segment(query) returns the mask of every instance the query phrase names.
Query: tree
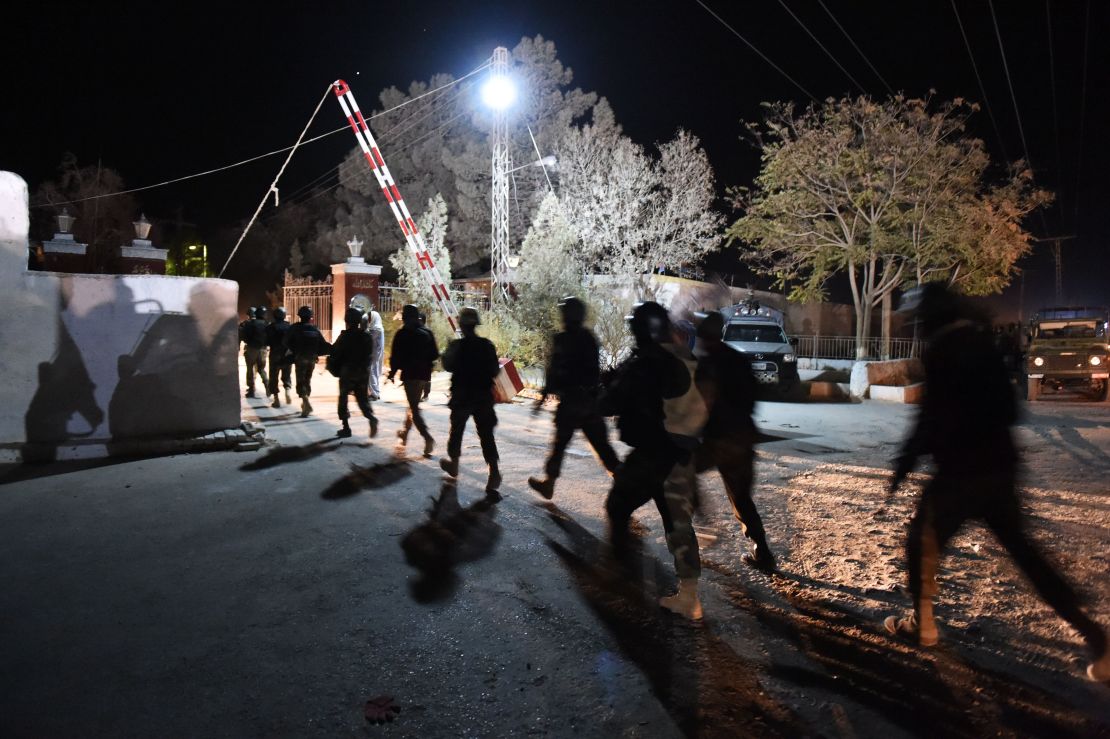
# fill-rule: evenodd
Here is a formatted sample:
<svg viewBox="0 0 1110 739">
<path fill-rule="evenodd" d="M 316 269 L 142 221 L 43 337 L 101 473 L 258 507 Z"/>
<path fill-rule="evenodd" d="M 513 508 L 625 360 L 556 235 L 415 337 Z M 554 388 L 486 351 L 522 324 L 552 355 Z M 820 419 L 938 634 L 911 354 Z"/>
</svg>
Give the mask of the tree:
<svg viewBox="0 0 1110 739">
<path fill-rule="evenodd" d="M 694 264 L 721 245 L 721 216 L 712 208 L 715 197 L 714 173 L 696 137 L 681 129 L 672 141 L 657 145 L 658 157 L 652 155 L 623 135 L 603 100 L 595 109 L 595 121 L 572 131 L 565 139 L 559 151 L 559 188 L 567 218 L 580 237 L 583 264 L 594 272 L 612 275 L 633 286 L 640 295 L 648 295 L 650 274 L 658 267 L 673 268 Z"/>
<path fill-rule="evenodd" d="M 87 270 L 98 273 L 107 271 L 118 247 L 130 243 L 134 236 L 133 222 L 141 215 L 132 195 L 115 195 L 126 188 L 122 176 L 111 168 L 79 164 L 74 154 L 66 152 L 59 167 L 57 179 L 40 184 L 33 199 L 34 206 L 34 232 L 46 240 L 55 232 L 54 216 L 65 208 L 76 219 L 73 229 L 75 240 L 88 245 Z"/>
<path fill-rule="evenodd" d="M 873 309 L 905 282 L 947 277 L 974 291 L 997 289 L 1006 284 L 1025 240 L 1019 220 L 1048 196 L 1032 192 L 1020 175 L 995 188 L 985 182 L 989 160 L 980 141 L 964 136 L 966 119 L 975 108 L 960 100 L 933 107 L 930 100 L 912 100 L 895 95 L 879 103 L 865 97 L 830 100 L 797 114 L 792 104 L 768 104 L 764 125 L 747 127 L 763 148 L 763 164 L 752 190 L 732 190 L 734 201 L 745 213 L 728 230 L 729 241 L 742 241 L 750 248 L 745 257 L 761 272 L 774 276 L 778 285 L 789 288 L 792 300 L 822 299 L 827 281 L 836 273 L 847 272 L 856 316 L 857 355 L 863 357 Z M 1010 231 L 1014 239 L 1002 240 L 999 228 Z M 989 244 L 982 237 L 994 234 Z"/>
<path fill-rule="evenodd" d="M 446 246 L 446 237 L 448 230 L 448 215 L 446 203 L 440 193 L 428 200 L 426 210 L 417 221 L 417 228 L 423 236 L 429 253 L 444 282 L 449 285 L 451 280 L 451 259 Z M 415 258 L 406 243 L 389 257 L 389 261 L 398 274 L 398 286 L 406 291 L 410 301 L 430 310 L 435 303 Z"/>
</svg>

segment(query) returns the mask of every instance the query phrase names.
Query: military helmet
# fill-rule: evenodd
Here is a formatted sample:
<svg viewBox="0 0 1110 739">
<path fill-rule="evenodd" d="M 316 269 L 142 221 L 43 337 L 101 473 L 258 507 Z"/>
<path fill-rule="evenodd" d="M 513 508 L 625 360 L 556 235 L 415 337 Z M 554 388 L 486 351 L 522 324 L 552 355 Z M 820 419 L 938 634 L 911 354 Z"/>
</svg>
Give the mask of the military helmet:
<svg viewBox="0 0 1110 739">
<path fill-rule="evenodd" d="M 568 296 L 561 299 L 558 305 L 564 321 L 569 324 L 581 324 L 585 321 L 587 310 L 585 303 L 575 296 Z"/>
<path fill-rule="evenodd" d="M 364 316 L 363 310 L 355 307 L 347 307 L 345 314 L 345 323 L 350 328 L 357 328 L 360 324 Z"/>
<path fill-rule="evenodd" d="M 267 311 L 266 307 L 262 306 L 255 307 L 255 318 L 260 319 L 264 319 Z"/>
<path fill-rule="evenodd" d="M 476 326 L 481 324 L 479 314 L 477 309 L 471 306 L 467 306 L 460 309 L 458 319 L 460 326 Z"/>
<path fill-rule="evenodd" d="M 276 321 L 281 321 L 285 319 L 287 314 L 284 307 L 276 307 L 273 312 L 273 316 Z"/>
<path fill-rule="evenodd" d="M 313 316 L 312 308 L 306 305 L 302 305 L 297 311 L 297 315 L 301 320 L 306 321 L 310 320 Z"/>
<path fill-rule="evenodd" d="M 668 311 L 655 301 L 645 301 L 635 305 L 632 313 L 628 320 L 630 329 L 638 345 L 667 342 L 671 340 L 671 323 Z"/>
<path fill-rule="evenodd" d="M 723 336 L 725 325 L 725 320 L 722 314 L 716 310 L 705 314 L 699 314 L 700 321 L 697 325 L 697 337 L 701 339 L 721 340 Z"/>
<path fill-rule="evenodd" d="M 418 306 L 411 304 L 407 304 L 402 307 L 401 314 L 402 321 L 407 323 L 413 321 L 419 321 L 420 312 Z"/>
<path fill-rule="evenodd" d="M 256 316 L 255 308 L 253 307 L 248 307 L 246 312 L 248 319 L 254 319 Z"/>
</svg>

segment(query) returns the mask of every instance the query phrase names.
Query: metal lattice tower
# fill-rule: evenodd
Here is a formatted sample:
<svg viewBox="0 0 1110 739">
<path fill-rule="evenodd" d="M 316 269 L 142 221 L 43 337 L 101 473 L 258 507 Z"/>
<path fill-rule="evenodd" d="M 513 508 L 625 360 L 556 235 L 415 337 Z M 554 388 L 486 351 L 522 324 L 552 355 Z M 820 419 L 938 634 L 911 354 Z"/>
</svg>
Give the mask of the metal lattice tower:
<svg viewBox="0 0 1110 739">
<path fill-rule="evenodd" d="M 491 303 L 509 303 L 509 259 L 510 253 L 509 230 L 509 172 L 511 165 L 509 146 L 507 111 L 503 109 L 493 110 L 493 122 L 491 132 L 492 161 L 491 224 Z M 509 70 L 509 53 L 506 47 L 498 47 L 494 50 L 491 68 L 491 77 L 507 77 Z"/>
</svg>

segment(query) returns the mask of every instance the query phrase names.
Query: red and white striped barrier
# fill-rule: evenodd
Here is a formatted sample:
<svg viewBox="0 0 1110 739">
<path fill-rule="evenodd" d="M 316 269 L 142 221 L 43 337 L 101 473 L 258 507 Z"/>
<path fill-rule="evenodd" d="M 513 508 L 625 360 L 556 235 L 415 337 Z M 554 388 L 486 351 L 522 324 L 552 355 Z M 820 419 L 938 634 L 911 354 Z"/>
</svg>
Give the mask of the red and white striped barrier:
<svg viewBox="0 0 1110 739">
<path fill-rule="evenodd" d="M 508 403 L 524 388 L 524 384 L 518 372 L 512 359 L 499 358 L 500 370 L 494 381 L 493 392 L 495 403 Z"/>
<path fill-rule="evenodd" d="M 425 243 L 386 165 L 376 142 L 355 100 L 348 84 L 342 80 L 336 80 L 333 84 L 334 91 L 370 167 L 405 236 L 407 242 L 435 299 L 453 330 L 458 333 L 458 311 L 443 280 L 428 251 Z"/>
</svg>

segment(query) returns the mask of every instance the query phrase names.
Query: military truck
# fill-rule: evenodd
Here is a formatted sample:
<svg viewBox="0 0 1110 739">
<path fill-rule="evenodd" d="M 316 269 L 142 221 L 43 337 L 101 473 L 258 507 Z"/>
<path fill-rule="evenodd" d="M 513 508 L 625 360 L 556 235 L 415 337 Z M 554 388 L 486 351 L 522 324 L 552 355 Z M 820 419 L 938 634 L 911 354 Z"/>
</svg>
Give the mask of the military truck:
<svg viewBox="0 0 1110 739">
<path fill-rule="evenodd" d="M 1027 400 L 1036 401 L 1044 390 L 1058 391 L 1067 387 L 1084 390 L 1100 401 L 1107 400 L 1110 383 L 1110 345 L 1108 335 L 1110 328 L 1110 313 L 1106 307 L 1057 307 L 1043 309 L 1036 313 L 1030 323 L 1025 363 L 1027 379 Z"/>
<path fill-rule="evenodd" d="M 744 353 L 750 361 L 753 373 L 758 384 L 767 388 L 780 396 L 787 396 L 798 384 L 799 378 L 795 348 L 784 332 L 782 312 L 761 304 L 754 297 L 750 297 L 734 306 L 722 310 L 726 323 L 723 341 L 734 350 Z"/>
</svg>

